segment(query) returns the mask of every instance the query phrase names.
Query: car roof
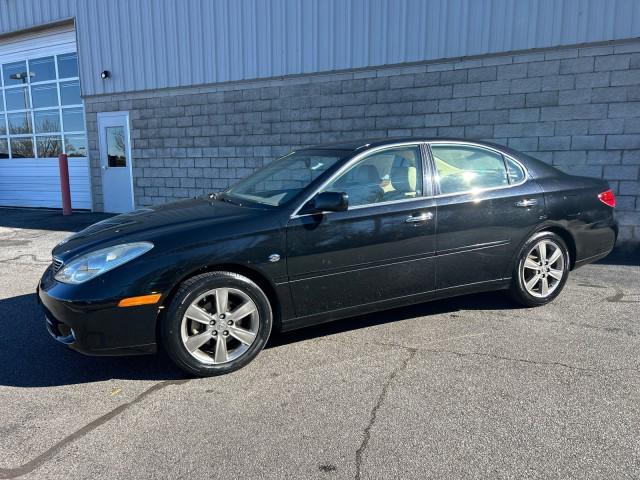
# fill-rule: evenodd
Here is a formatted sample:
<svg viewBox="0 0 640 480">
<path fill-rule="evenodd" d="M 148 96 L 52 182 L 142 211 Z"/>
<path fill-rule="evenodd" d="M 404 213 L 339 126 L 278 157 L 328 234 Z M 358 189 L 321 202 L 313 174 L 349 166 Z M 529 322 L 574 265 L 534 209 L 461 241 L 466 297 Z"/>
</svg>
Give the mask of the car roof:
<svg viewBox="0 0 640 480">
<path fill-rule="evenodd" d="M 369 138 L 353 140 L 346 140 L 329 143 L 320 144 L 307 147 L 300 150 L 322 150 L 326 149 L 333 150 L 362 151 L 382 146 L 400 143 L 445 141 L 456 142 L 473 143 L 499 149 L 500 150 L 508 151 L 507 147 L 497 144 L 480 140 L 460 138 L 438 137 L 387 137 L 385 138 Z"/>
</svg>

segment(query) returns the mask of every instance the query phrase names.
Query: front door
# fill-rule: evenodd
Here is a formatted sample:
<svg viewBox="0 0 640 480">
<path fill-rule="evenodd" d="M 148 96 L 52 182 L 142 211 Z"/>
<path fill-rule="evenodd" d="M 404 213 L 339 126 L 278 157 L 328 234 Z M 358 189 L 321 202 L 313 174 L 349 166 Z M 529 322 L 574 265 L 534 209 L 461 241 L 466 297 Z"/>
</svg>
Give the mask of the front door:
<svg viewBox="0 0 640 480">
<path fill-rule="evenodd" d="M 410 145 L 374 152 L 359 161 L 322 190 L 346 192 L 350 198 L 348 211 L 301 214 L 291 219 L 287 227 L 287 261 L 291 290 L 298 317 L 307 317 L 397 298 L 406 298 L 432 291 L 434 287 L 435 213 L 434 200 L 423 189 L 423 159 L 419 145 Z"/>
<path fill-rule="evenodd" d="M 134 210 L 131 156 L 129 128 L 129 117 L 127 112 L 104 112 L 98 114 L 98 123 L 100 158 L 100 162 L 102 177 L 103 203 L 105 212 L 122 213 Z"/>
<path fill-rule="evenodd" d="M 437 223 L 436 288 L 440 290 L 464 285 L 495 281 L 509 276 L 508 268 L 516 250 L 544 214 L 544 197 L 541 189 L 534 179 L 528 178 L 523 167 L 513 160 L 492 149 L 470 144 L 433 142 L 431 148 L 439 191 L 437 198 L 438 219 Z"/>
</svg>

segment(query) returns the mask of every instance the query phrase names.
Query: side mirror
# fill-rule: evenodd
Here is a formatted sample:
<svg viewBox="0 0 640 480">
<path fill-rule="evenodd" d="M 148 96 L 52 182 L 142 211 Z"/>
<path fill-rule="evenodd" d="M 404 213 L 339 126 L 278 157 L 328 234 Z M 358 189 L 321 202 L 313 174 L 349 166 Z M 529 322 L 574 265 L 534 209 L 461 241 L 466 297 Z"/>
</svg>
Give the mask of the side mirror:
<svg viewBox="0 0 640 480">
<path fill-rule="evenodd" d="M 330 192 L 322 192 L 316 195 L 312 201 L 313 208 L 318 211 L 345 211 L 348 207 L 348 195 L 343 192 Z"/>
</svg>

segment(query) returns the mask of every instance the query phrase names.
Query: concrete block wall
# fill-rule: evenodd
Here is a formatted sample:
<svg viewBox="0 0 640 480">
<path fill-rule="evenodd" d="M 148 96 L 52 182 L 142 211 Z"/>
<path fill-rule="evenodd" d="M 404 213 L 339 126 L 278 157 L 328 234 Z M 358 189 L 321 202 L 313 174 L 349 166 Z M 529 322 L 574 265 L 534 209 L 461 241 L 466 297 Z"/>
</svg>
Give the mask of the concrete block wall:
<svg viewBox="0 0 640 480">
<path fill-rule="evenodd" d="M 640 40 L 612 44 L 580 46 L 362 70 L 236 83 L 91 97 L 85 98 L 95 209 L 102 209 L 102 195 L 97 146 L 97 111 L 130 111 L 135 197 L 137 206 L 153 205 L 221 189 L 296 147 L 354 138 L 397 136 L 462 137 L 492 140 L 530 154 L 572 174 L 606 178 L 617 195 L 622 241 L 640 241 Z"/>
</svg>

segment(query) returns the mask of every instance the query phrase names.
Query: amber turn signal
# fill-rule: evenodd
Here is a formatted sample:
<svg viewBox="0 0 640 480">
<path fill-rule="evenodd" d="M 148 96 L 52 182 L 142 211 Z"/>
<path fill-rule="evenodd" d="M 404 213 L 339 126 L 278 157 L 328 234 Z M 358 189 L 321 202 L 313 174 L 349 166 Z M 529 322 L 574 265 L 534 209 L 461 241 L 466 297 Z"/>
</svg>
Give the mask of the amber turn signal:
<svg viewBox="0 0 640 480">
<path fill-rule="evenodd" d="M 137 306 L 141 305 L 154 304 L 158 302 L 161 297 L 161 293 L 155 293 L 157 294 L 152 294 L 140 296 L 125 298 L 118 302 L 118 307 L 126 307 Z"/>
</svg>

